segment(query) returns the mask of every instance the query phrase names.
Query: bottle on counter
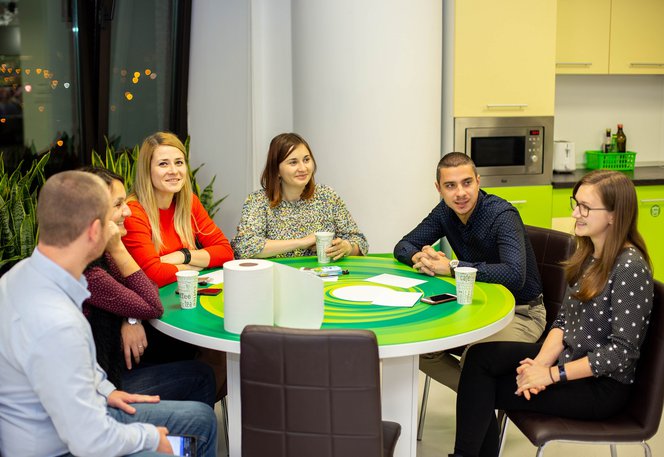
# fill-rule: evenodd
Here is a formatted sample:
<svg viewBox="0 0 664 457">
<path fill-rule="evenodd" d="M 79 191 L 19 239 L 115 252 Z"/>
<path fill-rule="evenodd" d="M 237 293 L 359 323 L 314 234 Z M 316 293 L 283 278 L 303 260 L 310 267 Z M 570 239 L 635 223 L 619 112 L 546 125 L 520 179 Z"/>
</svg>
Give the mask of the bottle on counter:
<svg viewBox="0 0 664 457">
<path fill-rule="evenodd" d="M 612 134 L 611 138 L 610 149 L 609 147 L 609 152 L 613 153 L 618 152 L 617 145 L 617 134 Z"/>
<path fill-rule="evenodd" d="M 605 137 L 603 141 L 602 148 L 601 147 L 602 152 L 606 153 L 610 152 L 611 142 L 611 130 L 612 129 L 608 128 L 606 130 Z"/>
<path fill-rule="evenodd" d="M 616 140 L 617 152 L 626 152 L 626 136 L 623 131 L 623 124 L 618 124 L 617 127 Z"/>
</svg>

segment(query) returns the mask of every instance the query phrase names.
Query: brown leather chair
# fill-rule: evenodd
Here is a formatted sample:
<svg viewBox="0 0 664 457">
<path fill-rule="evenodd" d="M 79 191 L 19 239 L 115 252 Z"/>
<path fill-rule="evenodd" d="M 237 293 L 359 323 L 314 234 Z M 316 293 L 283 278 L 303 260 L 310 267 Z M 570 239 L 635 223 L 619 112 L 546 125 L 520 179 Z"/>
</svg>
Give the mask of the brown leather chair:
<svg viewBox="0 0 664 457">
<path fill-rule="evenodd" d="M 307 330 L 260 326 L 247 326 L 241 334 L 240 372 L 241 376 L 242 457 L 371 457 L 392 456 L 401 428 L 398 423 L 381 421 L 381 405 L 378 349 L 375 335 L 371 331 L 357 330 Z"/>
<path fill-rule="evenodd" d="M 507 411 L 506 415 L 537 448 L 537 457 L 541 457 L 546 445 L 553 441 L 579 442 L 610 445 L 612 457 L 617 457 L 616 443 L 629 443 L 640 444 L 644 449 L 645 456 L 650 457 L 652 453 L 646 441 L 657 432 L 662 414 L 664 399 L 664 327 L 664 284 L 655 280 L 655 294 L 649 328 L 641 350 L 641 356 L 639 361 L 631 400 L 622 412 L 608 419 L 600 421 L 591 421 L 567 419 L 543 414 L 518 411 Z"/>
<path fill-rule="evenodd" d="M 555 318 L 563 301 L 566 288 L 564 271 L 561 262 L 569 258 L 575 248 L 575 240 L 572 235 L 555 230 L 532 226 L 525 226 L 527 235 L 533 248 L 543 288 L 543 299 L 546 310 L 547 327 L 541 339 L 542 342 L 552 322 Z M 422 440 L 425 415 L 431 378 L 426 375 L 424 386 L 418 428 L 417 439 Z M 454 348 L 450 352 L 455 355 L 461 356 L 464 348 Z"/>
</svg>

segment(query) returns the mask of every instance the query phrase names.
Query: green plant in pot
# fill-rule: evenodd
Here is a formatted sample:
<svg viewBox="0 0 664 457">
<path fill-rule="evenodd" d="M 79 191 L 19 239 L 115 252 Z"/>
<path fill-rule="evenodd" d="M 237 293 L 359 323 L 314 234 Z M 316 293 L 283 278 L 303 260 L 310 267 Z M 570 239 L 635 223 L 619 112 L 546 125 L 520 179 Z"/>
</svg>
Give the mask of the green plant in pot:
<svg viewBox="0 0 664 457">
<path fill-rule="evenodd" d="M 39 190 L 45 181 L 44 170 L 50 156 L 49 152 L 40 157 L 36 157 L 27 171 L 22 173 L 20 164 L 11 175 L 5 174 L 4 161 L 0 159 L 0 273 L 3 273 L 20 260 L 31 255 L 36 245 L 38 237 L 38 230 L 36 214 L 37 200 Z"/>
<path fill-rule="evenodd" d="M 106 140 L 106 146 L 104 159 L 96 151 L 92 150 L 92 165 L 106 168 L 123 177 L 125 181 L 125 186 L 128 192 L 132 190 L 135 177 L 135 166 L 139 153 L 139 146 L 137 145 L 130 149 L 117 150 L 113 143 Z M 205 164 L 204 163 L 193 169 L 189 168 L 190 178 L 194 192 L 199 198 L 203 206 L 212 219 L 218 211 L 220 205 L 226 197 L 216 200 L 214 198 L 214 183 L 216 179 L 216 174 L 212 179 L 202 190 L 196 179 L 196 175 Z M 184 143 L 186 154 L 186 159 L 189 164 L 189 153 L 190 139 L 188 136 Z"/>
</svg>

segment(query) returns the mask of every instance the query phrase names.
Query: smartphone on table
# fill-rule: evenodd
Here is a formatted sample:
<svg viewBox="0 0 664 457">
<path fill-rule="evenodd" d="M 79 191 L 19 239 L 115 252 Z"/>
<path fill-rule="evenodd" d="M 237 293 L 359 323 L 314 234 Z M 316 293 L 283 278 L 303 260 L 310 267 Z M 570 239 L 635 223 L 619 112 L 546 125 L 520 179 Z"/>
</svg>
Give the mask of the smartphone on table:
<svg viewBox="0 0 664 457">
<path fill-rule="evenodd" d="M 192 457 L 196 457 L 196 444 L 195 437 L 189 436 L 167 435 L 167 438 L 170 443 L 173 450 L 174 455 L 179 456 Z"/>
<path fill-rule="evenodd" d="M 435 305 L 452 301 L 454 301 L 457 299 L 456 295 L 447 293 L 442 293 L 444 294 L 440 294 L 421 298 L 421 301 L 428 304 Z"/>
<path fill-rule="evenodd" d="M 199 288 L 197 292 L 199 296 L 200 295 L 216 296 L 222 292 L 222 288 Z M 179 290 L 177 288 L 174 293 L 179 294 Z"/>
</svg>

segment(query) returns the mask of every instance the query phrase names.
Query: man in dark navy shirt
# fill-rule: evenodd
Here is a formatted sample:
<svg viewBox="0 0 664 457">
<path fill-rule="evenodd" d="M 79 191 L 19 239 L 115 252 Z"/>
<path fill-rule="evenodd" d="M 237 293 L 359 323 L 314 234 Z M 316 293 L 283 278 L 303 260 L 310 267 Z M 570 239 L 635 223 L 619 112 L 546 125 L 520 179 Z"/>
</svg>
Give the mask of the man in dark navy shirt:
<svg viewBox="0 0 664 457">
<path fill-rule="evenodd" d="M 436 187 L 442 200 L 420 224 L 403 238 L 395 247 L 394 255 L 400 261 L 427 275 L 454 275 L 454 269 L 460 266 L 473 267 L 477 269 L 476 281 L 502 284 L 512 292 L 516 301 L 515 318 L 505 329 L 481 341 L 515 341 L 536 342 L 545 328 L 546 314 L 542 301 L 542 287 L 533 250 L 518 212 L 511 204 L 499 197 L 480 190 L 480 177 L 472 160 L 463 153 L 453 152 L 444 156 L 438 164 Z M 420 356 L 420 369 L 433 378 L 457 391 L 462 362 L 444 351 Z M 458 259 L 451 260 L 443 253 L 435 250 L 430 246 L 445 236 Z"/>
</svg>

